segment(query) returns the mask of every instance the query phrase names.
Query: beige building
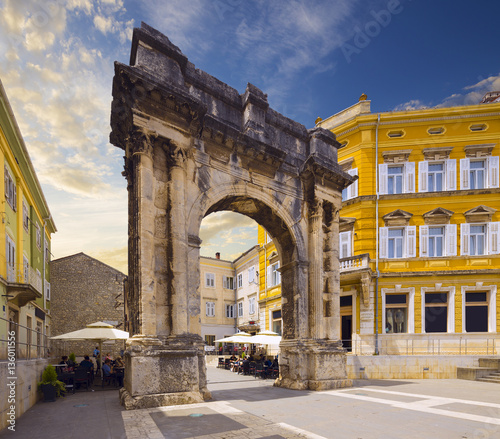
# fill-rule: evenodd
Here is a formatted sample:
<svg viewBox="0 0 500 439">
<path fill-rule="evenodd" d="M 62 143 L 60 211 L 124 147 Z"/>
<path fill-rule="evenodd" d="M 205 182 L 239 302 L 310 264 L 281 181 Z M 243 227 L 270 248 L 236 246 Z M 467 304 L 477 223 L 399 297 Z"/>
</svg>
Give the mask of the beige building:
<svg viewBox="0 0 500 439">
<path fill-rule="evenodd" d="M 207 345 L 213 346 L 215 340 L 234 334 L 236 331 L 236 282 L 234 266 L 231 261 L 220 259 L 220 253 L 217 253 L 215 258 L 205 257 L 200 257 L 200 270 L 201 310 L 200 314 L 201 320 L 201 334 Z"/>
</svg>

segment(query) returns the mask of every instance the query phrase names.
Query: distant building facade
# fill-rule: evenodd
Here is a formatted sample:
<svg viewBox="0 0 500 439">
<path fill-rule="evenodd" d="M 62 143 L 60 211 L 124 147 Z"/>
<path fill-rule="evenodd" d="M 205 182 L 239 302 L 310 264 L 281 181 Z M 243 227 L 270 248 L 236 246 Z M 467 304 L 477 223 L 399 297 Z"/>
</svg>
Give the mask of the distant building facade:
<svg viewBox="0 0 500 439">
<path fill-rule="evenodd" d="M 84 328 L 88 324 L 102 321 L 113 325 L 120 329 L 124 329 L 124 302 L 123 298 L 126 275 L 94 258 L 82 253 L 73 255 L 51 261 L 52 285 L 52 332 L 53 336 L 59 335 Z M 85 341 L 84 342 L 52 340 L 53 356 L 68 355 L 73 352 L 76 356 L 91 355 L 95 347 L 95 342 Z M 123 342 L 118 341 L 112 344 L 103 344 L 103 353 L 109 352 L 116 356 L 123 347 Z"/>
<path fill-rule="evenodd" d="M 15 363 L 16 389 L 16 419 L 37 401 L 37 383 L 45 366 L 48 362 L 48 337 L 51 331 L 51 288 L 49 263 L 50 259 L 51 235 L 56 232 L 56 228 L 24 142 L 3 86 L 0 81 L 0 173 L 3 173 L 4 186 L 0 189 L 0 198 L 2 202 L 0 229 L 0 300 L 2 307 L 0 318 L 0 376 L 8 378 L 8 363 Z M 4 397 L 0 403 L 0 429 L 7 425 L 8 398 Z M 2 394 L 6 395 L 7 386 Z"/>
<path fill-rule="evenodd" d="M 200 257 L 201 295 L 201 320 L 202 336 L 208 346 L 215 346 L 214 341 L 234 334 L 239 331 L 254 333 L 259 332 L 258 282 L 259 278 L 258 265 L 258 246 L 256 245 L 244 253 L 234 261 L 221 260 L 218 252 L 215 258 L 205 257 Z"/>
</svg>

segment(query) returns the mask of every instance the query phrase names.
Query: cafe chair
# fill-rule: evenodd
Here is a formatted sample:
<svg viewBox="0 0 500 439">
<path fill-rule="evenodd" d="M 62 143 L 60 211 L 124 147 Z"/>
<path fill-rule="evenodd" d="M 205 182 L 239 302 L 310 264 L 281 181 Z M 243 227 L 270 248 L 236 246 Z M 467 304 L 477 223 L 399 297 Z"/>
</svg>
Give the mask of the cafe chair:
<svg viewBox="0 0 500 439">
<path fill-rule="evenodd" d="M 89 374 L 88 370 L 84 368 L 77 368 L 74 373 L 75 373 L 74 378 L 74 385 L 81 384 L 79 385 L 85 384 L 87 392 L 89 389 L 90 381 Z"/>
</svg>

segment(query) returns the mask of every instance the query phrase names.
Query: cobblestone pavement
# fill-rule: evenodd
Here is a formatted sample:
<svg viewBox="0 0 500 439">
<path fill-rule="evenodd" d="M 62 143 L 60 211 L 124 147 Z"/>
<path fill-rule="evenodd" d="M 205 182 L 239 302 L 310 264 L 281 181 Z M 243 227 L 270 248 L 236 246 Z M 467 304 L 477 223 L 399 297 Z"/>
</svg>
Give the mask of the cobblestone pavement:
<svg viewBox="0 0 500 439">
<path fill-rule="evenodd" d="M 234 374 L 225 370 L 208 367 L 209 387 L 214 400 L 201 404 L 166 407 L 125 412 L 119 404 L 117 391 L 95 392 L 81 391 L 51 403 L 38 403 L 17 421 L 15 433 L 4 429 L 0 434 L 0 438 L 75 439 L 185 439 L 189 438 L 204 439 L 278 439 L 282 438 L 339 439 L 500 439 L 500 385 L 462 380 L 370 380 L 356 382 L 353 388 L 320 392 L 296 391 L 272 387 L 272 382 Z"/>
</svg>

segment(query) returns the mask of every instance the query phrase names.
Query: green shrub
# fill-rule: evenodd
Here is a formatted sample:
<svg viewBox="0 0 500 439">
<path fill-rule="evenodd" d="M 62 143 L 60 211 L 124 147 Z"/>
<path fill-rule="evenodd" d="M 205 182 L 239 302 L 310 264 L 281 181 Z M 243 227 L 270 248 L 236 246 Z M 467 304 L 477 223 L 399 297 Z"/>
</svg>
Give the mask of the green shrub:
<svg viewBox="0 0 500 439">
<path fill-rule="evenodd" d="M 56 389 L 57 396 L 63 396 L 66 392 L 66 388 L 64 383 L 58 380 L 57 374 L 56 370 L 54 366 L 49 364 L 47 365 L 42 374 L 42 380 L 38 384 L 38 389 L 40 389 L 43 384 L 52 384 Z"/>
<path fill-rule="evenodd" d="M 69 358 L 70 361 L 76 364 L 76 357 L 74 353 L 70 353 Z"/>
</svg>

